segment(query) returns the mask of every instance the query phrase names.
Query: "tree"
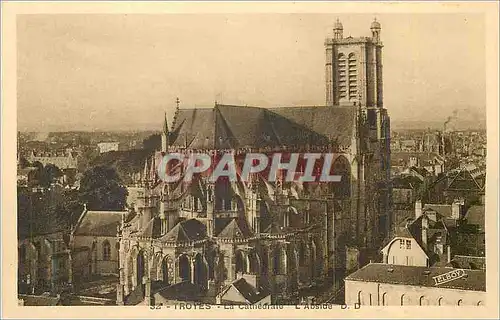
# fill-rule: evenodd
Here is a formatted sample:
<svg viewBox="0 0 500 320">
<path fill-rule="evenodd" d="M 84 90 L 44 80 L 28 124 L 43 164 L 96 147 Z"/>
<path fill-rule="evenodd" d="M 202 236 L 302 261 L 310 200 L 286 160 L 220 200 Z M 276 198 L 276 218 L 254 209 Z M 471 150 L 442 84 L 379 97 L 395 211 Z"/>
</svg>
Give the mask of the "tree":
<svg viewBox="0 0 500 320">
<path fill-rule="evenodd" d="M 79 198 L 82 203 L 86 203 L 88 208 L 92 210 L 123 210 L 126 203 L 127 189 L 123 186 L 122 181 L 114 168 L 106 166 L 97 166 L 86 171 L 81 179 L 79 192 L 80 194 Z"/>
</svg>

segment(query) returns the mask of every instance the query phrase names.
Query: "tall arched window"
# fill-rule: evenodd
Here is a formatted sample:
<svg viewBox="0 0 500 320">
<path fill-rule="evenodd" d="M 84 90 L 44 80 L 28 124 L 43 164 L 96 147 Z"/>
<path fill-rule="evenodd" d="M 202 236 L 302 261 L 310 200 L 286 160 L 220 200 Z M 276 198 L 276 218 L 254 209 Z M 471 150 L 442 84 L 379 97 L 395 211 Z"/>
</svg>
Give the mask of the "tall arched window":
<svg viewBox="0 0 500 320">
<path fill-rule="evenodd" d="M 358 95 L 357 86 L 357 61 L 356 57 L 354 53 L 350 53 L 348 57 L 348 69 L 349 79 L 348 83 L 349 91 L 349 99 L 352 100 L 352 99 L 356 99 Z"/>
<path fill-rule="evenodd" d="M 402 307 L 405 303 L 405 295 L 403 295 L 405 294 L 401 295 L 400 304 Z"/>
<path fill-rule="evenodd" d="M 382 304 L 383 306 L 387 306 L 388 305 L 387 296 L 387 292 L 385 292 L 384 294 L 383 292 L 382 299 Z"/>
<path fill-rule="evenodd" d="M 108 240 L 105 240 L 102 245 L 103 249 L 103 260 L 105 261 L 109 261 L 111 258 L 111 248 L 110 244 Z"/>
<path fill-rule="evenodd" d="M 461 299 L 459 299 L 457 303 L 458 306 L 462 306 L 463 304 L 463 300 Z"/>
<path fill-rule="evenodd" d="M 339 99 L 346 98 L 347 96 L 347 85 L 346 62 L 346 58 L 342 53 L 338 55 L 338 81 Z"/>
</svg>

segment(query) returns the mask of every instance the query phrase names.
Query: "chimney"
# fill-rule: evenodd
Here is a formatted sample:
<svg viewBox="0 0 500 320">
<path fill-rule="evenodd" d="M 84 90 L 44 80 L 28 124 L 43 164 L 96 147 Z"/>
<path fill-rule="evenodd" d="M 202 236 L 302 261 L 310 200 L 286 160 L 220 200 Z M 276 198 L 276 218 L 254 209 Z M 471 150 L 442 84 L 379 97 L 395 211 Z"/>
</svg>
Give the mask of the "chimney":
<svg viewBox="0 0 500 320">
<path fill-rule="evenodd" d="M 415 219 L 418 219 L 422 214 L 422 202 L 421 200 L 417 200 L 415 203 Z"/>
<path fill-rule="evenodd" d="M 257 274 L 252 274 L 242 273 L 244 274 L 239 274 L 241 278 L 245 279 L 246 282 L 258 290 L 259 290 L 259 279 Z"/>
<path fill-rule="evenodd" d="M 462 199 L 455 199 L 452 205 L 452 219 L 457 220 L 459 220 L 461 217 L 461 210 L 464 203 L 464 200 Z"/>
<path fill-rule="evenodd" d="M 427 246 L 428 236 L 427 232 L 428 228 L 428 217 L 426 216 L 422 218 L 421 231 L 421 238 L 422 246 L 424 250 L 427 250 Z"/>
</svg>

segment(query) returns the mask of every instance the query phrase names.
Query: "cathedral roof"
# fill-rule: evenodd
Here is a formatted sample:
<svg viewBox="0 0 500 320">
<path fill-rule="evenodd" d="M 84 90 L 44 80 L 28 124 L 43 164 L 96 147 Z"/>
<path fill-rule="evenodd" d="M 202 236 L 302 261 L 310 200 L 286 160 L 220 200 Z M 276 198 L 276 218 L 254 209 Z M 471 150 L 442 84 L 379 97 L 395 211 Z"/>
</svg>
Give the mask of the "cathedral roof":
<svg viewBox="0 0 500 320">
<path fill-rule="evenodd" d="M 171 145 L 174 146 L 195 149 L 226 149 L 250 147 L 277 147 L 285 145 L 304 145 L 308 143 L 314 145 L 323 145 L 329 142 L 347 146 L 351 144 L 355 117 L 355 108 L 349 107 L 293 107 L 269 109 L 254 107 L 221 105 L 217 105 L 213 108 L 193 109 L 180 109 L 173 131 Z"/>
<path fill-rule="evenodd" d="M 171 229 L 167 234 L 160 238 L 161 241 L 168 242 L 183 242 L 190 241 L 189 237 L 188 236 L 181 223 L 179 223 Z"/>
<path fill-rule="evenodd" d="M 219 238 L 235 239 L 239 238 L 244 239 L 252 236 L 253 233 L 244 218 L 217 218 L 214 222 L 215 227 L 214 234 Z"/>
<path fill-rule="evenodd" d="M 244 238 L 243 232 L 242 232 L 237 223 L 234 219 L 219 233 L 218 237 L 221 238 L 228 238 L 232 239 L 239 238 Z"/>
<path fill-rule="evenodd" d="M 201 222 L 195 219 L 191 219 L 189 220 L 185 220 L 180 222 L 170 230 L 167 234 L 160 238 L 161 241 L 168 242 L 177 242 L 195 241 L 200 240 L 206 237 L 206 226 Z"/>
</svg>

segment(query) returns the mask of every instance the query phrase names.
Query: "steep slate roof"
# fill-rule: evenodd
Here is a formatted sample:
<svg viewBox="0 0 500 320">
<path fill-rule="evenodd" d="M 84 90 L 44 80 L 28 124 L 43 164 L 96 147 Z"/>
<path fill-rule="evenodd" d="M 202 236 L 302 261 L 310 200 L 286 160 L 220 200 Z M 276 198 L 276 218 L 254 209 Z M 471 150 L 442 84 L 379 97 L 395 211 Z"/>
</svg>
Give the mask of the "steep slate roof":
<svg viewBox="0 0 500 320">
<path fill-rule="evenodd" d="M 121 224 L 122 218 L 127 216 L 128 212 L 126 211 L 94 211 L 84 210 L 77 224 L 74 229 L 74 235 L 103 236 L 116 236 L 117 231 L 117 227 Z"/>
<path fill-rule="evenodd" d="M 235 218 L 231 220 L 217 236 L 218 238 L 239 239 L 243 239 L 248 237 L 251 236 L 251 233 L 245 222 L 240 219 Z"/>
<path fill-rule="evenodd" d="M 217 105 L 213 108 L 191 109 L 183 109 L 179 110 L 175 125 L 170 140 L 171 146 L 184 147 L 195 149 L 222 149 L 252 147 L 276 147 L 284 145 L 303 145 L 307 143 L 324 145 L 328 141 L 342 145 L 350 146 L 355 124 L 355 109 L 350 107 L 296 107 L 267 109 L 256 107 Z"/>
<path fill-rule="evenodd" d="M 160 238 L 161 241 L 176 242 L 183 242 L 188 241 L 190 240 L 185 231 L 181 223 L 179 223 L 171 229 L 167 234 Z"/>
<path fill-rule="evenodd" d="M 201 222 L 195 219 L 191 219 L 189 220 L 185 220 L 180 222 L 170 230 L 167 234 L 160 238 L 161 241 L 176 242 L 195 241 L 203 239 L 206 237 L 206 226 Z"/>
<path fill-rule="evenodd" d="M 311 106 L 309 107 L 291 107 L 271 108 L 270 111 L 304 127 L 325 137 L 332 142 L 336 141 L 339 144 L 349 146 L 351 143 L 355 121 L 356 108 L 350 107 L 345 107 Z"/>
<path fill-rule="evenodd" d="M 477 291 L 486 291 L 486 275 L 484 270 L 465 270 L 467 276 L 462 278 L 456 279 L 449 282 L 436 285 L 433 277 L 441 275 L 454 270 L 453 268 L 439 267 L 426 267 L 412 266 L 392 265 L 376 263 L 371 263 L 347 276 L 345 280 L 407 285 L 442 288 L 455 289 Z"/>
</svg>

